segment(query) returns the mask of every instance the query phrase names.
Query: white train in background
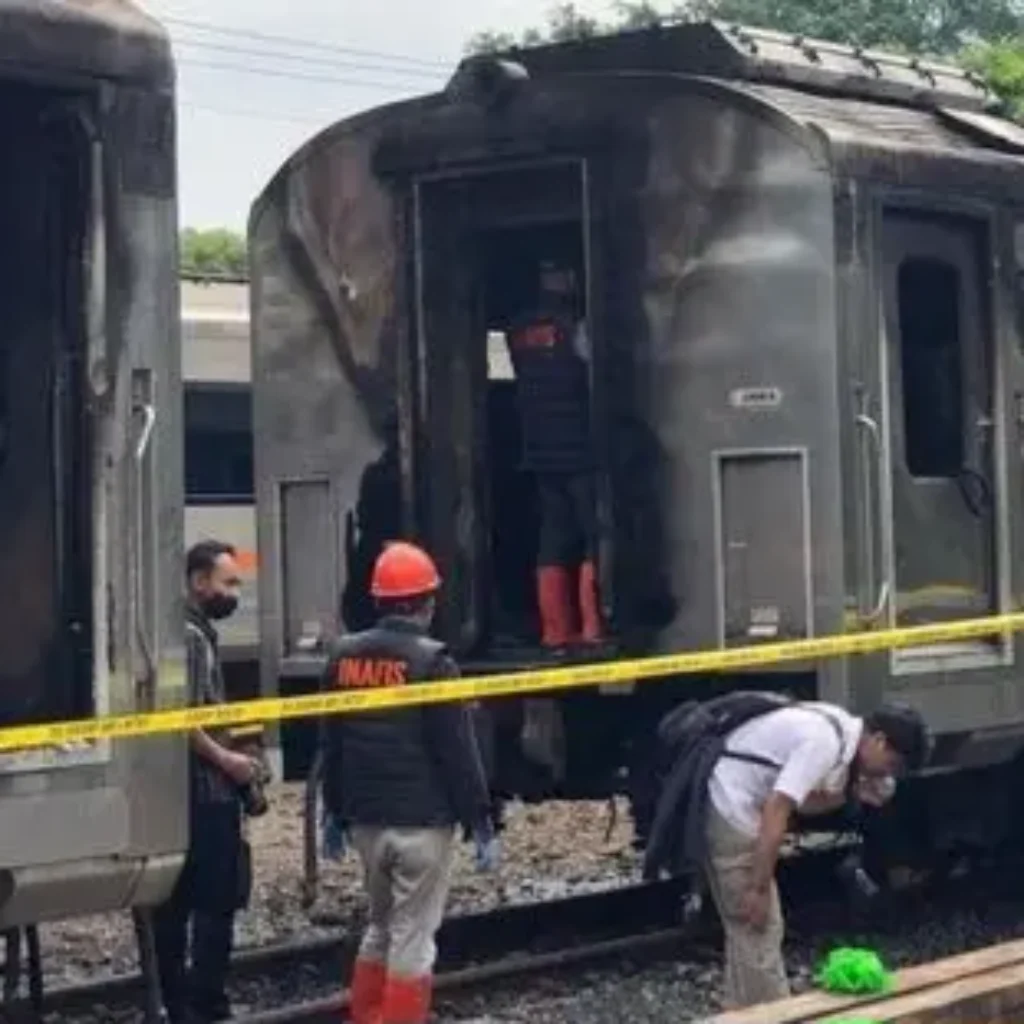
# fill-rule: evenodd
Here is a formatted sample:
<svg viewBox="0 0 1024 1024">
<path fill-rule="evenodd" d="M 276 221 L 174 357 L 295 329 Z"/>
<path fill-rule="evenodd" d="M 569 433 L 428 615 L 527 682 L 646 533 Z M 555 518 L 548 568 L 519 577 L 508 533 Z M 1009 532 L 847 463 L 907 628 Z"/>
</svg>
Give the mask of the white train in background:
<svg viewBox="0 0 1024 1024">
<path fill-rule="evenodd" d="M 220 627 L 229 685 L 255 696 L 258 672 L 257 560 L 255 527 L 248 283 L 244 280 L 183 275 L 181 283 L 182 329 L 182 366 L 184 390 L 185 545 L 213 537 L 236 545 L 245 580 L 239 612 Z"/>
</svg>

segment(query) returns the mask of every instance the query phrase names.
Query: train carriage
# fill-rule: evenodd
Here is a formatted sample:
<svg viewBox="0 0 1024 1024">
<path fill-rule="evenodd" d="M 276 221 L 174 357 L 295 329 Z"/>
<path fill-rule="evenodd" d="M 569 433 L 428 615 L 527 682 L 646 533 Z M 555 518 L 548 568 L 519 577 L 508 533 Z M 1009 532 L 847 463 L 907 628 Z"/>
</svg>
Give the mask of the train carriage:
<svg viewBox="0 0 1024 1024">
<path fill-rule="evenodd" d="M 1015 608 L 1021 588 L 1024 220 L 1024 130 L 994 114 L 983 85 L 960 69 L 757 30 L 706 22 L 466 60 L 443 93 L 369 112 L 329 128 L 292 156 L 255 202 L 250 223 L 255 431 L 263 677 L 289 690 L 315 687 L 327 638 L 367 621 L 367 566 L 388 536 L 417 536 L 439 556 L 447 582 L 438 625 L 465 663 L 483 671 L 538 663 L 530 579 L 536 542 L 536 495 L 530 475 L 519 472 L 514 387 L 499 344 L 530 270 L 545 253 L 574 261 L 585 283 L 586 321 L 592 340 L 593 447 L 598 457 L 602 592 L 620 655 L 696 650 L 985 615 Z M 649 740 L 652 723 L 669 701 L 725 685 L 781 687 L 866 710 L 883 695 L 908 700 L 925 714 L 939 738 L 922 807 L 951 842 L 1001 821 L 1011 788 L 937 783 L 955 769 L 1011 763 L 1024 738 L 1020 637 L 1007 636 L 708 679 L 689 677 L 610 694 L 595 691 L 559 698 L 551 744 L 555 783 L 525 771 L 521 705 L 501 704 L 497 770 L 508 786 L 579 796 L 605 792 Z"/>
<path fill-rule="evenodd" d="M 232 694 L 253 695 L 258 639 L 256 596 L 257 565 L 253 481 L 248 284 L 246 280 L 185 274 L 181 280 L 185 510 L 185 548 L 203 539 L 217 537 L 235 545 L 244 583 L 238 612 L 219 626 L 221 656 L 228 667 L 226 684 Z"/>
<path fill-rule="evenodd" d="M 123 0 L 0 0 L 0 236 L 0 309 L 0 574 L 8 597 L 0 624 L 0 726 L 125 713 L 184 702 L 179 595 L 182 570 L 180 368 L 177 303 L 174 72 L 168 39 L 156 23 Z M 187 838 L 185 738 L 170 736 L 14 751 L 0 756 L 0 928 L 157 901 L 167 895 L 181 865 Z"/>
</svg>

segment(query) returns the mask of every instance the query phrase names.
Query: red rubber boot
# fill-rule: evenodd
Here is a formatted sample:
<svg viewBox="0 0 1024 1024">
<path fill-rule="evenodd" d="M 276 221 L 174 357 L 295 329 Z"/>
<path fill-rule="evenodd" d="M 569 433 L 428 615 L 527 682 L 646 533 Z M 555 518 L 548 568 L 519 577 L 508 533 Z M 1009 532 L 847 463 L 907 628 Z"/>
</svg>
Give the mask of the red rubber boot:
<svg viewBox="0 0 1024 1024">
<path fill-rule="evenodd" d="M 563 649 L 571 643 L 573 638 L 573 613 L 571 597 L 571 578 L 568 570 L 560 566 L 542 566 L 537 571 L 537 584 L 538 604 L 541 622 L 541 646 L 550 649 Z"/>
<path fill-rule="evenodd" d="M 381 1016 L 386 980 L 386 965 L 381 962 L 362 958 L 356 960 L 350 987 L 350 1019 L 353 1024 L 381 1024 Z"/>
<path fill-rule="evenodd" d="M 580 566 L 578 582 L 582 640 L 584 644 L 595 645 L 604 643 L 604 633 L 601 614 L 596 564 L 591 561 L 586 561 Z"/>
<path fill-rule="evenodd" d="M 418 977 L 408 977 L 389 974 L 386 979 L 380 1024 L 426 1024 L 429 1014 L 432 991 L 432 979 L 429 975 Z"/>
</svg>

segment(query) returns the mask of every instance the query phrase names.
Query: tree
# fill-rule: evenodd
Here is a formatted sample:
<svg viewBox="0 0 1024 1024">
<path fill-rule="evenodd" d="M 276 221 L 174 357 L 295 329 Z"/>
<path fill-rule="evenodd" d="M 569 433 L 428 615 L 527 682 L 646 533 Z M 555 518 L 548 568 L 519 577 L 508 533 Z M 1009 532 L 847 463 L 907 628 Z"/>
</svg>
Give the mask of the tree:
<svg viewBox="0 0 1024 1024">
<path fill-rule="evenodd" d="M 903 51 L 925 56 L 955 56 L 971 43 L 1012 35 L 1019 30 L 1023 8 L 1020 0 L 863 0 L 838 4 L 832 0 L 697 0 L 690 9 L 691 16 L 722 18 L 845 43 Z"/>
<path fill-rule="evenodd" d="M 223 228 L 203 230 L 192 228 L 185 228 L 181 235 L 180 246 L 180 264 L 182 272 L 195 274 L 242 276 L 247 275 L 247 254 L 245 239 L 236 232 Z"/>
<path fill-rule="evenodd" d="M 1024 41 L 1019 36 L 995 41 L 991 43 L 972 46 L 966 51 L 963 58 L 965 66 L 979 74 L 1003 101 L 1010 115 L 1019 119 L 1024 119 Z"/>
</svg>

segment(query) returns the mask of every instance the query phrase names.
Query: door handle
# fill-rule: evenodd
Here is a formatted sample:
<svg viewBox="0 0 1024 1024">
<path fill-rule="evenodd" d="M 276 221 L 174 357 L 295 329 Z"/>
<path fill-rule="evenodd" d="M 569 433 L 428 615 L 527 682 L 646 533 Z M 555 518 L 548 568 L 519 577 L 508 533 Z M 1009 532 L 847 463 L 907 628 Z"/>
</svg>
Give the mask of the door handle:
<svg viewBox="0 0 1024 1024">
<path fill-rule="evenodd" d="M 880 536 L 881 510 L 881 482 L 884 478 L 884 459 L 880 429 L 876 420 L 862 411 L 856 415 L 855 420 L 858 427 L 866 433 L 870 441 L 878 475 L 878 495 L 868 508 L 868 520 L 871 525 L 869 543 L 873 543 L 876 538 Z M 883 566 L 880 571 L 881 579 L 878 584 L 874 604 L 867 614 L 862 618 L 866 624 L 874 624 L 884 613 L 889 601 L 890 585 Z M 864 475 L 863 488 L 866 499 L 872 494 L 870 475 L 870 468 L 866 466 Z"/>
<path fill-rule="evenodd" d="M 133 547 L 132 585 L 135 608 L 135 626 L 136 640 L 141 660 L 141 671 L 136 673 L 137 695 L 140 710 L 151 710 L 155 705 L 157 674 L 155 637 L 150 634 L 147 619 L 152 612 L 155 626 L 156 608 L 151 606 L 154 596 L 148 590 L 149 575 L 147 571 L 147 536 L 151 521 L 151 512 L 146 499 L 146 456 L 151 443 L 156 422 L 156 410 L 152 400 L 153 381 L 149 370 L 140 369 L 133 371 L 133 411 L 143 419 L 134 448 L 135 489 L 133 514 L 134 540 Z"/>
<path fill-rule="evenodd" d="M 137 443 L 135 453 L 136 462 L 141 463 L 144 458 L 152 436 L 152 432 L 156 422 L 156 413 L 153 405 L 148 403 L 137 407 L 137 411 L 143 416 L 143 423 Z"/>
</svg>

